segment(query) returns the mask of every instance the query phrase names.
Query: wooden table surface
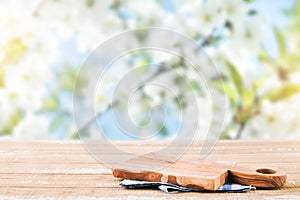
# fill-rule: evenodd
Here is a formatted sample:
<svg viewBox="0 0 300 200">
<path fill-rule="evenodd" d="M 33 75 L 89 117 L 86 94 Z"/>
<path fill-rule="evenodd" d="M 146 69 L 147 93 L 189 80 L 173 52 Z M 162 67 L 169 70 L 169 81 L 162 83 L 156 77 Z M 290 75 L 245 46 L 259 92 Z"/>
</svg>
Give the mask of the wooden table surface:
<svg viewBox="0 0 300 200">
<path fill-rule="evenodd" d="M 265 166 L 283 169 L 288 173 L 288 181 L 286 185 L 283 189 L 275 190 L 259 190 L 242 193 L 189 193 L 165 194 L 159 190 L 149 189 L 125 189 L 118 186 L 119 180 L 115 179 L 111 174 L 111 170 L 93 158 L 85 149 L 79 141 L 0 141 L 0 199 L 4 199 L 8 198 L 15 199 L 29 199 L 33 198 L 44 199 L 95 199 L 110 198 L 117 199 L 121 198 L 136 199 L 147 199 L 156 198 L 167 199 L 171 198 L 212 199 L 300 199 L 300 141 L 276 141 L 271 142 L 259 141 L 255 142 L 239 141 L 219 141 L 207 159 L 218 161 L 235 162 L 242 165 L 259 166 Z M 197 143 L 189 149 L 186 154 L 192 156 L 197 156 L 201 149 Z M 117 145 L 131 148 L 139 148 L 132 142 L 118 142 Z M 162 146 L 163 142 L 143 143 L 143 148 Z"/>
</svg>

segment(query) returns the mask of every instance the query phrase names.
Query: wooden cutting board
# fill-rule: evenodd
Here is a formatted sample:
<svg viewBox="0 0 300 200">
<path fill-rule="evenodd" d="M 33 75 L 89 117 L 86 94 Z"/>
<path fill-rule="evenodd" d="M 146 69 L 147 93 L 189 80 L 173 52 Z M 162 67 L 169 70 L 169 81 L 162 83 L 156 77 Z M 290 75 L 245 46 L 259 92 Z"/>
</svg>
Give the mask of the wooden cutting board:
<svg viewBox="0 0 300 200">
<path fill-rule="evenodd" d="M 124 167 L 120 167 L 113 169 L 112 173 L 114 177 L 125 179 L 161 182 L 175 184 L 180 186 L 200 189 L 209 190 L 215 190 L 227 182 L 237 183 L 254 186 L 258 188 L 275 189 L 283 186 L 286 182 L 287 177 L 285 172 L 282 170 L 264 167 L 248 167 L 236 165 L 225 164 L 195 159 L 180 159 L 174 162 L 168 163 L 162 163 L 165 161 L 153 159 L 147 161 L 147 158 L 140 157 L 130 160 Z M 159 170 L 151 170 L 151 165 L 153 168 L 158 164 L 165 164 L 165 167 Z"/>
</svg>

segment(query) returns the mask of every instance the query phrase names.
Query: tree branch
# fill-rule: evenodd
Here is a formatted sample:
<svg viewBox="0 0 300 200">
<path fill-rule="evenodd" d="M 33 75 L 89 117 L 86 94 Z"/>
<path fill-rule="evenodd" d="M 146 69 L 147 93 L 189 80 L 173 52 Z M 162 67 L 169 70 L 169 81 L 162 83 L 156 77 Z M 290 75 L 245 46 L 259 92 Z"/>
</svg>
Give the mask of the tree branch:
<svg viewBox="0 0 300 200">
<path fill-rule="evenodd" d="M 239 124 L 239 128 L 236 135 L 234 139 L 238 140 L 238 138 L 239 140 L 241 136 L 243 131 L 244 131 L 245 127 L 246 124 L 243 122 Z"/>
<path fill-rule="evenodd" d="M 118 104 L 120 103 L 118 102 L 120 101 L 116 100 L 111 103 L 111 104 L 107 106 L 105 110 L 97 113 L 96 115 L 91 118 L 82 126 L 78 129 L 78 133 L 82 132 L 83 131 L 91 125 L 96 119 L 109 110 Z M 160 65 L 159 69 L 154 73 L 147 79 L 141 83 L 137 90 L 143 89 L 142 88 L 142 86 L 146 83 L 152 80 L 162 74 L 166 72 L 167 70 L 161 67 L 163 65 Z"/>
</svg>

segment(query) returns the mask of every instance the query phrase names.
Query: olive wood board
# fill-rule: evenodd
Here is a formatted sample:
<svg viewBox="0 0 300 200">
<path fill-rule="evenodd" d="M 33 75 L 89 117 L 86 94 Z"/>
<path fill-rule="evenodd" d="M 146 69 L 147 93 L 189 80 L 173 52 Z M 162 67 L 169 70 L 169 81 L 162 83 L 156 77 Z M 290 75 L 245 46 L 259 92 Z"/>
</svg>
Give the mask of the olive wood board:
<svg viewBox="0 0 300 200">
<path fill-rule="evenodd" d="M 129 163 L 133 163 L 136 165 L 131 168 L 129 164 L 123 167 L 113 168 L 112 173 L 114 177 L 124 179 L 169 183 L 181 186 L 206 190 L 216 190 L 221 186 L 227 182 L 237 183 L 254 186 L 258 188 L 271 189 L 281 188 L 287 182 L 287 176 L 285 171 L 277 169 L 265 167 L 248 167 L 235 164 L 226 164 L 202 160 L 196 159 L 180 159 L 171 163 L 170 163 L 163 168 L 158 170 L 151 170 L 151 164 L 153 167 L 157 164 L 155 160 L 149 160 L 141 157 L 137 160 L 130 160 Z M 144 163 L 140 168 L 138 167 L 140 163 Z M 144 167 L 146 162 L 148 167 Z"/>
</svg>

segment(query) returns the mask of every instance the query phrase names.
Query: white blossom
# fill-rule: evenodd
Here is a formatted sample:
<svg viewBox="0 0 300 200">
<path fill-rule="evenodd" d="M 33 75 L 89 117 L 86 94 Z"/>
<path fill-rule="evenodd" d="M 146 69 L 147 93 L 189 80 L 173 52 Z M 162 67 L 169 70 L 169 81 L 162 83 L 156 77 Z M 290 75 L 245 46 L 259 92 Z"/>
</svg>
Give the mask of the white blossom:
<svg viewBox="0 0 300 200">
<path fill-rule="evenodd" d="M 132 0 L 130 1 L 124 1 L 122 5 L 128 14 L 126 21 L 128 21 L 128 24 L 130 29 L 147 27 L 155 27 L 160 26 L 161 22 L 161 20 L 164 16 L 164 12 L 158 2 L 154 0 L 141 1 L 137 0 Z M 144 7 L 147 11 L 143 10 Z"/>
<path fill-rule="evenodd" d="M 7 98 L 6 97 L 5 91 L 1 90 L 0 91 L 0 109 L 1 113 L 0 118 L 0 124 L 4 125 L 8 123 L 12 115 L 16 113 L 17 111 L 16 107 L 9 102 L 10 100 Z"/>
<path fill-rule="evenodd" d="M 222 10 L 228 21 L 229 20 L 235 27 L 239 27 L 238 26 L 245 17 L 248 11 L 247 4 L 244 0 L 222 0 Z"/>
<path fill-rule="evenodd" d="M 249 16 L 250 8 L 245 0 L 209 0 L 169 1 L 175 8 L 165 8 L 164 2 L 155 0 L 105 1 L 78 1 L 64 0 L 30 1 L 22 2 L 14 0 L 1 2 L 0 13 L 0 114 L 0 132 L 10 121 L 12 116 L 18 115 L 19 121 L 15 120 L 13 132 L 13 138 L 50 138 L 48 130 L 49 120 L 38 114 L 51 87 L 57 83 L 59 78 L 54 76 L 55 71 L 67 60 L 62 55 L 60 43 L 74 44 L 77 54 L 85 55 L 111 36 L 130 29 L 148 27 L 159 27 L 168 28 L 188 35 L 195 39 L 213 38 L 215 33 L 220 34 L 220 42 L 210 44 L 206 49 L 211 57 L 225 73 L 225 60 L 229 61 L 235 65 L 242 76 L 244 82 L 247 86 L 254 82 L 261 72 L 260 66 L 253 62 L 259 51 L 265 35 L 264 19 L 260 13 Z M 124 56 L 114 63 L 95 85 L 93 81 L 88 82 L 82 93 L 85 98 L 83 103 L 85 108 L 90 109 L 93 114 L 105 111 L 109 104 L 116 100 L 123 104 L 118 109 L 129 112 L 129 116 L 137 126 L 143 125 L 148 119 L 150 131 L 157 130 L 157 125 L 164 123 L 164 114 L 168 114 L 167 118 L 180 118 L 181 111 L 188 112 L 192 116 L 195 111 L 192 101 L 187 101 L 186 111 L 180 109 L 175 98 L 183 94 L 187 100 L 194 98 L 200 106 L 199 118 L 202 130 L 207 133 L 210 127 L 212 107 L 210 99 L 200 95 L 200 91 L 194 91 L 197 95 L 193 96 L 191 91 L 182 83 L 175 78 L 181 77 L 187 83 L 198 82 L 201 89 L 207 89 L 193 70 L 182 68 L 171 68 L 134 92 L 138 87 L 137 83 L 142 83 L 153 74 L 160 64 L 164 64 L 168 67 L 178 65 L 180 58 L 163 51 L 156 51 Z M 263 102 L 261 113 L 253 119 L 250 125 L 253 132 L 263 133 L 261 137 L 282 137 L 286 135 L 295 136 L 300 130 L 298 123 L 299 115 L 299 95 L 282 102 L 274 103 L 267 101 Z M 266 91 L 282 84 L 274 69 L 264 70 L 269 76 L 260 92 Z M 136 42 L 152 43 L 156 42 L 165 47 L 175 45 L 176 41 L 172 37 L 165 41 L 163 36 L 154 35 L 146 41 L 129 41 L 127 45 L 135 46 Z M 297 71 L 288 76 L 291 82 L 299 83 L 299 75 Z M 224 123 L 228 123 L 233 114 L 227 106 L 229 114 Z M 194 122 L 188 120 L 184 125 L 192 127 Z M 65 111 L 72 112 L 70 104 Z M 121 48 L 122 44 L 116 44 L 114 48 Z M 111 57 L 108 50 L 106 59 Z M 93 133 L 98 134 L 94 127 Z M 189 51 L 182 49 L 184 53 Z M 201 134 L 202 139 L 206 136 Z M 214 105 L 221 107 L 225 105 Z"/>
<path fill-rule="evenodd" d="M 49 119 L 44 116 L 40 116 L 30 112 L 28 112 L 25 116 L 23 120 L 14 128 L 13 133 L 13 138 L 20 139 L 44 139 L 49 138 L 50 134 L 48 129 L 49 123 Z"/>
<path fill-rule="evenodd" d="M 237 50 L 244 54 L 251 52 L 252 55 L 257 55 L 257 54 L 261 47 L 262 42 L 266 34 L 266 30 L 265 26 L 260 22 L 263 21 L 263 16 L 258 14 L 255 16 L 253 16 L 249 19 L 241 22 L 241 24 L 234 29 L 234 32 L 231 41 L 232 45 L 231 45 L 233 49 Z"/>
<path fill-rule="evenodd" d="M 0 66 L 3 77 L 0 77 L 2 84 L 0 87 L 1 101 L 0 111 L 7 116 L 2 117 L 0 131 L 3 131 L 3 128 L 10 128 L 7 131 L 14 127 L 18 121 L 22 122 L 22 114 L 27 115 L 28 112 L 32 113 L 41 108 L 42 103 L 46 90 L 46 85 L 53 77 L 51 68 L 58 58 L 57 49 L 57 42 L 47 30 L 45 25 L 34 17 L 33 11 L 31 6 L 34 2 L 30 1 L 26 6 L 16 1 L 11 1 L 0 7 Z"/>
<path fill-rule="evenodd" d="M 203 1 L 195 1 L 194 0 L 192 4 L 186 3 L 179 11 L 179 15 L 184 15 L 186 18 L 184 22 L 188 24 L 190 30 L 194 32 L 198 32 L 204 36 L 206 36 L 206 37 L 211 34 L 214 29 L 219 27 L 223 25 L 225 21 L 225 17 L 221 11 L 221 2 L 223 1 L 215 0 L 205 1 L 201 0 Z"/>
<path fill-rule="evenodd" d="M 254 130 L 256 134 L 259 138 L 269 139 L 282 138 L 280 139 L 287 138 L 300 137 L 299 132 L 300 127 L 298 122 L 299 116 L 299 99 L 300 95 L 298 95 L 293 98 L 287 101 L 278 102 L 276 103 L 272 103 L 267 100 L 263 102 L 262 107 L 261 113 L 257 117 L 253 118 L 249 126 Z"/>
</svg>

